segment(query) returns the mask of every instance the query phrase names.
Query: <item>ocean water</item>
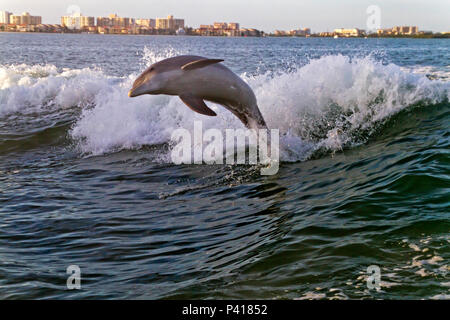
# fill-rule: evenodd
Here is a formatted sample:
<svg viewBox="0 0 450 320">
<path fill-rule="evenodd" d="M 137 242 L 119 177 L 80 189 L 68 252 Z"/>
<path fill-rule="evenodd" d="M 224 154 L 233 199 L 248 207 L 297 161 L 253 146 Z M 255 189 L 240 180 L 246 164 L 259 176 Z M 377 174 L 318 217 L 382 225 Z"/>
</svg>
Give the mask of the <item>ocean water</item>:
<svg viewBox="0 0 450 320">
<path fill-rule="evenodd" d="M 178 299 L 450 299 L 450 196 L 450 39 L 364 39 L 226 38 L 22 34 L 0 33 L 0 299 Z M 279 128 L 282 151 L 280 170 L 275 176 L 261 176 L 256 165 L 173 165 L 170 160 L 171 134 L 177 127 L 192 130 L 193 120 L 202 121 L 203 128 L 242 128 L 242 124 L 223 107 L 209 104 L 219 115 L 213 119 L 193 113 L 177 97 L 147 96 L 131 99 L 126 95 L 136 77 L 151 63 L 180 54 L 194 54 L 225 59 L 224 64 L 243 77 L 255 91 L 260 109 L 270 128 Z M 68 290 L 66 268 L 72 264 L 81 268 L 81 290 Z M 380 269 L 379 289 L 368 288 L 368 267 L 376 264 Z"/>
</svg>

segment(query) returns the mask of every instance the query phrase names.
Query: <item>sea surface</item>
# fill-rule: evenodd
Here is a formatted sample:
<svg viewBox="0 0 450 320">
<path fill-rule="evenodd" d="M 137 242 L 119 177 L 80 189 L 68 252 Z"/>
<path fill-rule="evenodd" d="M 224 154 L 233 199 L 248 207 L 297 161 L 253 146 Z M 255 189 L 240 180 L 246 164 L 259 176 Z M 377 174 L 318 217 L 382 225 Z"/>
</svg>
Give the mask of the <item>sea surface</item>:
<svg viewBox="0 0 450 320">
<path fill-rule="evenodd" d="M 205 38 L 193 37 L 20 34 L 0 33 L 0 299 L 417 299 L 450 299 L 450 39 Z M 257 165 L 173 165 L 171 133 L 178 128 L 192 129 L 194 121 L 201 121 L 204 129 L 244 128 L 240 122 L 222 106 L 209 104 L 219 115 L 211 118 L 193 113 L 177 97 L 147 96 L 131 99 L 126 95 L 136 77 L 150 64 L 182 53 L 225 59 L 224 64 L 243 78 L 253 89 L 268 126 L 280 130 L 281 164 L 277 175 L 262 176 Z M 75 265 L 81 269 L 81 290 L 67 289 L 67 267 Z M 367 272 L 368 266 L 379 266 L 380 281 Z"/>
</svg>

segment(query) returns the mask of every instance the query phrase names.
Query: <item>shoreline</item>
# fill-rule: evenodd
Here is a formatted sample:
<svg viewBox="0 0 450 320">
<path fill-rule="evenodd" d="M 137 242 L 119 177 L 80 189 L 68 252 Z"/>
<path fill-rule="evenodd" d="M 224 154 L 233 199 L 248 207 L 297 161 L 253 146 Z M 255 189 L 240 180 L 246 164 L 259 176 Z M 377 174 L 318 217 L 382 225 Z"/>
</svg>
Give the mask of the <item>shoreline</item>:
<svg viewBox="0 0 450 320">
<path fill-rule="evenodd" d="M 326 36 L 312 35 L 308 37 L 302 36 L 279 36 L 268 34 L 263 35 L 265 36 L 236 36 L 232 37 L 226 36 L 206 36 L 194 34 L 175 35 L 173 34 L 113 34 L 115 33 L 107 34 L 99 33 L 77 32 L 47 32 L 25 31 L 6 31 L 0 30 L 0 33 L 17 34 L 51 34 L 78 35 L 91 35 L 114 36 L 150 36 L 154 37 L 163 36 L 184 37 L 225 38 L 330 38 L 335 39 L 334 37 L 330 36 Z M 377 36 L 372 35 L 355 37 L 340 37 L 336 39 L 340 39 L 450 39 L 450 34 L 426 34 L 428 35 L 405 36 Z"/>
</svg>

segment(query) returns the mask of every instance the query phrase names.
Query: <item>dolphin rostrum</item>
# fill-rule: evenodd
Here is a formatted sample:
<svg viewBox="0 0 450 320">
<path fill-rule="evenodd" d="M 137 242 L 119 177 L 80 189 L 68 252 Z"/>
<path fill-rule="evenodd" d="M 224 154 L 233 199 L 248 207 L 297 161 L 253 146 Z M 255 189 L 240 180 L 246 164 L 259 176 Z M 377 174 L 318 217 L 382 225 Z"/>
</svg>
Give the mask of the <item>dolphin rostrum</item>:
<svg viewBox="0 0 450 320">
<path fill-rule="evenodd" d="M 194 111 L 207 116 L 216 116 L 216 113 L 205 104 L 204 100 L 222 105 L 240 119 L 247 128 L 256 129 L 267 129 L 265 121 L 259 110 L 255 95 L 249 85 L 229 69 L 220 63 L 225 60 L 217 59 L 210 59 L 198 56 L 183 55 L 163 60 L 153 64 L 138 77 L 129 93 L 129 97 L 135 97 L 146 94 L 156 95 L 163 94 L 177 96 L 190 108 Z"/>
</svg>

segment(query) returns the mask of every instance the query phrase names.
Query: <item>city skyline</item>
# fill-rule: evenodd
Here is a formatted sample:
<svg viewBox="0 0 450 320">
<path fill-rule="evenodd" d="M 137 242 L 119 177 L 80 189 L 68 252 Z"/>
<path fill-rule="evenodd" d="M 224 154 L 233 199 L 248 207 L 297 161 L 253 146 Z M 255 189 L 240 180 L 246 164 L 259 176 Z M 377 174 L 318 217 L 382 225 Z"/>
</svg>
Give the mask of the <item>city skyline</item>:
<svg viewBox="0 0 450 320">
<path fill-rule="evenodd" d="M 102 0 L 94 2 L 88 1 L 61 1 L 41 0 L 39 5 L 29 0 L 0 0 L 0 10 L 5 10 L 20 14 L 25 11 L 43 16 L 43 23 L 56 24 L 60 22 L 61 16 L 68 14 L 68 8 L 74 5 L 80 8 L 82 14 L 89 16 L 106 16 L 111 13 L 116 13 L 120 16 L 140 18 L 149 18 L 164 17 L 170 14 L 184 17 L 186 21 L 186 26 L 197 27 L 208 21 L 239 21 L 243 27 L 250 27 L 270 32 L 278 29 L 289 30 L 307 26 L 316 31 L 330 31 L 338 27 L 354 27 L 366 29 L 367 14 L 366 10 L 369 5 L 378 5 L 381 10 L 381 28 L 396 25 L 420 25 L 421 29 L 438 32 L 450 29 L 446 13 L 450 7 L 445 1 L 437 0 L 429 0 L 427 4 L 414 0 L 409 2 L 394 0 L 388 4 L 384 1 L 364 1 L 347 0 L 337 4 L 327 0 L 313 2 L 309 1 L 279 0 L 275 7 L 272 3 L 250 0 L 244 3 L 234 0 L 213 3 L 204 0 L 168 1 L 151 1 L 147 3 L 130 0 L 126 3 L 115 0 L 108 1 Z"/>
<path fill-rule="evenodd" d="M 240 24 L 236 22 L 215 22 L 211 24 L 204 24 L 196 28 L 186 27 L 184 19 L 176 18 L 170 14 L 166 18 L 146 19 L 138 19 L 130 17 L 121 17 L 116 14 L 111 14 L 107 17 L 96 17 L 82 15 L 78 7 L 71 6 L 69 15 L 61 17 L 61 25 L 42 24 L 42 16 L 32 16 L 28 11 L 19 15 L 6 11 L 0 11 L 0 31 L 15 32 L 31 32 L 72 33 L 76 32 L 96 34 L 171 35 L 229 36 L 233 37 L 248 36 L 266 36 L 265 32 L 250 28 L 240 28 Z M 384 36 L 414 36 L 429 37 L 434 35 L 432 31 L 419 31 L 419 26 L 395 26 L 391 28 L 377 28 L 375 34 L 373 28 L 367 33 L 364 29 L 354 28 L 338 28 L 331 32 L 312 33 L 310 28 L 301 28 L 288 31 L 278 30 L 268 35 L 281 36 L 297 36 L 308 37 L 312 36 L 329 37 L 351 37 Z M 448 36 L 449 32 L 442 32 L 440 36 Z"/>
</svg>

